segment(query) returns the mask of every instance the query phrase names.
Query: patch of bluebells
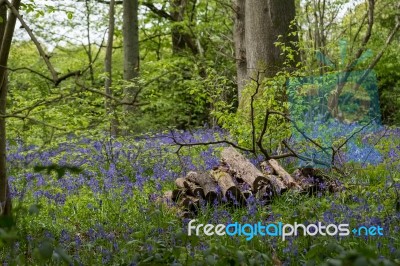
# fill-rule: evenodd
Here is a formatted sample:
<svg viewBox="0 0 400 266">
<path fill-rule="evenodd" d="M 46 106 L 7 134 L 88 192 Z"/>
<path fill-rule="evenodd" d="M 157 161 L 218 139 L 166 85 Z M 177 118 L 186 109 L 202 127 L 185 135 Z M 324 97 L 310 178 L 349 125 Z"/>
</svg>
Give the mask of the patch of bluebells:
<svg viewBox="0 0 400 266">
<path fill-rule="evenodd" d="M 346 145 L 343 146 L 335 158 L 336 164 L 340 165 L 344 163 L 351 162 L 361 163 L 364 166 L 369 164 L 376 165 L 383 162 L 383 155 L 375 147 L 376 142 L 370 140 L 375 136 L 379 136 L 382 132 L 388 130 L 383 126 L 374 122 L 368 124 L 356 122 L 348 123 L 344 123 L 334 119 L 323 121 L 317 119 L 314 121 L 308 121 L 303 125 L 292 128 L 293 136 L 289 144 L 302 155 L 313 160 L 314 166 L 330 166 L 332 157 L 332 151 L 330 148 L 337 139 L 342 143 L 347 139 Z M 317 141 L 322 146 L 327 149 L 323 151 L 311 142 L 307 140 L 305 136 Z M 302 166 L 311 163 L 303 161 L 298 163 Z M 318 163 L 318 161 L 326 163 L 324 164 Z M 394 132 L 390 135 L 394 136 Z M 338 147 L 337 143 L 334 147 Z"/>
<path fill-rule="evenodd" d="M 195 156 L 183 148 L 179 157 L 175 154 L 177 147 L 174 140 L 184 143 L 210 142 L 229 138 L 228 134 L 219 129 L 200 129 L 192 132 L 184 131 L 178 131 L 171 133 L 162 133 L 146 137 L 135 138 L 131 141 L 121 142 L 114 140 L 98 140 L 84 139 L 61 143 L 55 148 L 48 150 L 41 150 L 34 146 L 25 146 L 21 141 L 15 146 L 8 145 L 8 164 L 10 176 L 11 192 L 12 197 L 23 197 L 27 191 L 31 192 L 35 199 L 46 199 L 49 203 L 63 206 L 70 195 L 78 194 L 82 187 L 86 187 L 95 194 L 115 192 L 113 196 L 129 200 L 133 195 L 134 189 L 143 190 L 147 185 L 152 184 L 155 194 L 150 194 L 150 200 L 156 201 L 157 194 L 161 195 L 166 182 L 172 181 L 192 170 L 209 170 L 219 164 L 216 149 L 224 145 L 206 146 L 201 148 Z M 354 196 L 351 200 L 358 205 L 353 208 L 343 204 L 332 203 L 331 207 L 322 216 L 325 223 L 333 223 L 358 221 L 366 225 L 382 225 L 387 231 L 400 217 L 394 217 L 384 220 L 376 216 L 366 216 L 362 214 L 370 212 L 371 208 L 365 200 Z M 113 259 L 113 253 L 120 249 L 114 232 L 106 229 L 100 224 L 95 224 L 83 234 L 87 239 L 71 234 L 66 230 L 62 230 L 57 238 L 61 245 L 68 246 L 73 242 L 75 247 L 74 258 L 80 258 L 79 249 L 86 241 L 95 242 L 103 240 L 108 242 L 112 245 L 98 250 L 103 263 L 110 263 Z M 348 148 L 341 156 L 347 160 L 357 160 L 362 163 L 366 159 L 373 164 L 377 164 L 382 161 L 379 152 L 371 151 L 368 147 L 349 142 Z M 52 164 L 66 165 L 80 167 L 83 171 L 78 174 L 66 173 L 61 179 L 57 179 L 44 172 L 32 172 L 33 166 L 38 165 L 48 166 Z M 240 218 L 242 223 L 253 222 L 258 222 L 255 217 L 258 211 L 258 206 L 266 204 L 251 196 L 246 213 Z M 234 222 L 231 213 L 219 206 L 213 210 L 210 220 L 213 224 Z M 128 225 L 121 225 L 121 229 L 124 241 L 129 241 L 135 230 Z M 394 159 L 398 158 L 400 151 L 400 145 L 389 150 L 388 157 Z M 275 222 L 280 219 L 280 215 L 270 212 L 265 222 Z M 156 228 L 152 233 L 153 237 L 173 230 L 173 228 L 164 229 Z M 263 160 L 263 156 L 249 157 L 251 162 L 257 165 Z M 374 142 L 374 134 L 361 139 L 364 144 Z M 289 249 L 298 254 L 298 249 L 289 242 Z M 400 130 L 394 130 L 389 134 L 400 137 Z M 348 125 L 348 132 L 352 132 L 356 125 Z M 100 206 L 90 205 L 88 209 L 102 208 Z M 146 246 L 147 252 L 151 252 L 153 246 Z M 346 127 L 343 125 L 333 124 L 332 127 Z M 206 204 L 201 204 L 201 208 L 207 208 Z M 149 210 L 142 208 L 143 214 Z"/>
</svg>

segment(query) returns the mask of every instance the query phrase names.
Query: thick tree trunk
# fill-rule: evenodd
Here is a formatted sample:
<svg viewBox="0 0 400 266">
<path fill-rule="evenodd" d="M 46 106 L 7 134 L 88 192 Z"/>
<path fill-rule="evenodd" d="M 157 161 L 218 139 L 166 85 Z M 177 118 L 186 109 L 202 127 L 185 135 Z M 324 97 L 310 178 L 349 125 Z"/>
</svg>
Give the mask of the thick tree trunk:
<svg viewBox="0 0 400 266">
<path fill-rule="evenodd" d="M 246 82 L 247 76 L 246 48 L 245 37 L 245 0 L 235 0 L 234 5 L 235 12 L 234 35 L 235 53 L 237 72 L 237 82 L 238 94 L 239 100 L 241 97 L 241 93 L 243 89 Z"/>
<path fill-rule="evenodd" d="M 112 84 L 112 62 L 113 42 L 114 38 L 115 20 L 115 0 L 111 0 L 109 7 L 109 21 L 108 36 L 106 52 L 104 67 L 105 65 L 105 72 L 107 76 L 105 80 L 105 92 L 107 96 L 112 96 L 112 92 L 111 88 Z M 114 137 L 118 135 L 118 124 L 117 119 L 113 116 L 110 123 L 110 134 Z M 111 100 L 106 96 L 105 101 L 106 114 L 109 115 L 114 113 L 114 109 L 111 103 Z"/>
<path fill-rule="evenodd" d="M 130 102 L 137 100 L 137 96 L 139 88 L 133 80 L 139 76 L 139 45 L 138 22 L 138 0 L 123 0 L 123 38 L 124 60 L 124 72 L 123 76 L 124 80 L 134 82 L 131 86 L 126 87 L 124 90 L 125 98 L 125 102 Z M 125 105 L 124 107 L 125 111 L 129 112 L 133 111 L 133 105 Z M 126 132 L 123 133 L 126 135 Z"/>
<path fill-rule="evenodd" d="M 7 177 L 6 154 L 6 106 L 8 85 L 7 74 L 7 70 L 6 70 L 13 36 L 16 22 L 16 17 L 10 12 L 7 20 L 6 12 L 7 10 L 3 4 L 0 8 L 0 15 L 3 20 L 0 27 L 0 40 L 1 44 L 0 55 L 0 123 L 0 215 L 11 215 L 11 207 L 10 194 Z M 21 0 L 13 0 L 12 3 L 14 7 L 18 10 L 20 5 Z"/>
<path fill-rule="evenodd" d="M 248 76 L 252 77 L 258 72 L 265 72 L 264 77 L 273 77 L 282 67 L 285 59 L 280 48 L 276 47 L 274 43 L 278 41 L 278 36 L 282 36 L 281 42 L 288 44 L 294 37 L 289 37 L 288 34 L 290 31 L 290 23 L 295 17 L 295 0 L 246 0 L 245 9 L 245 31 L 246 53 Z"/>
</svg>

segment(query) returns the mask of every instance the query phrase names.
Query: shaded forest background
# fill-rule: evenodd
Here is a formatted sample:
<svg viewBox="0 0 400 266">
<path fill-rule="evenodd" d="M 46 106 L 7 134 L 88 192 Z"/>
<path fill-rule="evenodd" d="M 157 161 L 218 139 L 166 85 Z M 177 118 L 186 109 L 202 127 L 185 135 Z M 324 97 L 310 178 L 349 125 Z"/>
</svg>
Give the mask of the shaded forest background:
<svg viewBox="0 0 400 266">
<path fill-rule="evenodd" d="M 138 24 L 123 17 L 135 17 L 134 11 L 124 15 L 122 2 L 83 1 L 73 2 L 44 1 L 23 3 L 21 8 L 25 19 L 39 41 L 57 73 L 73 73 L 73 77 L 60 82 L 55 86 L 46 66 L 33 43 L 28 38 L 23 27 L 17 28 L 11 51 L 9 66 L 8 127 L 10 139 L 19 138 L 30 143 L 49 143 L 55 138 L 73 133 L 77 135 L 95 135 L 110 131 L 110 123 L 118 135 L 135 134 L 175 127 L 182 129 L 206 124 L 222 126 L 218 114 L 235 111 L 238 106 L 238 87 L 242 90 L 245 79 L 240 77 L 239 71 L 243 58 L 235 44 L 239 42 L 237 33 L 240 20 L 240 2 L 221 1 L 174 1 L 170 3 L 159 1 L 134 3 L 130 10 L 137 8 Z M 379 53 L 385 52 L 374 69 L 378 75 L 380 102 L 384 123 L 397 125 L 400 121 L 399 107 L 398 34 L 392 41 L 392 45 L 384 45 L 396 25 L 396 1 L 376 1 L 373 6 L 363 2 L 351 4 L 346 1 L 317 1 L 298 2 L 285 1 L 279 3 L 280 13 L 276 14 L 277 23 L 287 20 L 292 24 L 287 33 L 293 32 L 291 41 L 278 35 L 270 37 L 269 42 L 278 46 L 280 53 L 278 66 L 282 69 L 273 69 L 272 74 L 283 71 L 293 75 L 313 76 L 335 71 L 343 71 L 347 63 L 355 61 L 359 49 L 371 51 L 368 58 L 357 64 L 356 69 L 365 69 Z M 296 21 L 281 16 L 288 5 L 296 5 Z M 333 67 L 321 63 L 317 56 L 318 51 L 335 63 Z M 369 40 L 363 42 L 369 28 L 369 23 L 373 24 Z M 256 36 L 262 36 L 268 29 L 260 26 Z M 245 50 L 261 50 L 244 44 Z M 341 46 L 347 46 L 346 55 L 341 54 Z M 264 60 L 255 58 L 252 67 Z M 373 7 L 373 22 L 369 16 L 369 11 Z M 255 20 L 253 15 L 249 21 Z"/>
</svg>

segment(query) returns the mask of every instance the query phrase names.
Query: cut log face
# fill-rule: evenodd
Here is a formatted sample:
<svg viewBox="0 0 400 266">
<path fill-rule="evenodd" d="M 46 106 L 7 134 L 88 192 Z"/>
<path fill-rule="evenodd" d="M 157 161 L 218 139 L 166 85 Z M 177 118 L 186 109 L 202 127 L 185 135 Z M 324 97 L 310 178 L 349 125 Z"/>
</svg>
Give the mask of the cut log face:
<svg viewBox="0 0 400 266">
<path fill-rule="evenodd" d="M 273 175 L 274 173 L 274 171 L 270 164 L 266 161 L 264 161 L 260 164 L 261 170 L 261 171 L 264 175 L 268 176 L 266 175 Z"/>
<path fill-rule="evenodd" d="M 247 159 L 235 149 L 233 147 L 229 147 L 224 149 L 221 154 L 222 160 L 229 168 L 230 170 L 234 172 L 236 176 L 240 178 L 252 187 L 253 192 L 255 192 L 259 189 L 258 185 L 261 180 L 266 179 L 264 175 Z"/>
<path fill-rule="evenodd" d="M 177 178 L 175 181 L 176 186 L 181 189 L 185 189 L 185 184 L 184 186 L 185 180 L 185 178 Z"/>
<path fill-rule="evenodd" d="M 207 202 L 212 203 L 220 198 L 219 191 L 217 185 L 217 183 L 215 182 L 210 174 L 206 172 L 199 173 L 193 172 L 189 172 L 186 177 L 188 180 L 197 184 L 203 188 L 205 198 Z"/>
<path fill-rule="evenodd" d="M 200 205 L 199 203 L 200 203 L 199 199 L 188 195 L 185 195 L 181 197 L 178 202 L 178 205 L 182 207 L 186 210 L 190 211 L 197 212 L 198 209 Z"/>
<path fill-rule="evenodd" d="M 259 191 L 256 193 L 256 197 L 257 199 L 265 201 L 266 200 L 271 202 L 274 195 L 273 188 L 270 186 L 262 186 Z"/>
<path fill-rule="evenodd" d="M 185 191 L 182 189 L 176 189 L 172 191 L 172 197 L 171 197 L 174 202 L 177 202 L 181 196 L 185 194 Z"/>
<path fill-rule="evenodd" d="M 233 202 L 240 205 L 244 205 L 246 202 L 245 198 L 238 187 L 236 185 L 233 181 L 233 177 L 228 173 L 218 169 L 211 172 L 212 175 L 217 182 L 218 184 L 221 188 L 223 196 L 230 202 Z"/>
<path fill-rule="evenodd" d="M 286 172 L 286 170 L 282 167 L 279 164 L 276 160 L 272 159 L 271 159 L 268 161 L 271 166 L 277 175 L 281 178 L 283 182 L 287 187 L 292 188 L 301 189 L 301 188 L 290 174 Z"/>
<path fill-rule="evenodd" d="M 198 186 L 192 182 L 191 182 L 187 180 L 184 182 L 184 186 L 187 190 L 189 194 L 195 197 L 200 197 L 204 199 L 205 197 L 204 191 L 202 187 Z"/>
<path fill-rule="evenodd" d="M 184 190 L 186 190 L 186 193 L 192 196 L 204 198 L 205 197 L 204 192 L 202 187 L 198 186 L 192 182 L 184 178 L 177 178 L 175 181 L 176 186 L 181 189 Z"/>
<path fill-rule="evenodd" d="M 284 193 L 288 190 L 288 188 L 277 176 L 273 175 L 268 175 L 266 177 L 272 186 L 273 187 L 273 191 L 274 195 L 280 195 Z"/>
</svg>

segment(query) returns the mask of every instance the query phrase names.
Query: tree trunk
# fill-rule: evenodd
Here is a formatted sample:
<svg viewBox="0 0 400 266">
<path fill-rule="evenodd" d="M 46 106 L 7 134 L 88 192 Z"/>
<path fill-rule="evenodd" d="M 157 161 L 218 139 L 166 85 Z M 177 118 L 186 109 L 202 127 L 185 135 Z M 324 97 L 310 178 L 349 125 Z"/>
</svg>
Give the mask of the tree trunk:
<svg viewBox="0 0 400 266">
<path fill-rule="evenodd" d="M 282 52 L 280 48 L 274 45 L 278 40 L 278 36 L 283 36 L 279 41 L 287 44 L 296 37 L 287 36 L 290 31 L 290 24 L 295 18 L 295 0 L 246 0 L 245 9 L 245 34 L 248 77 L 254 77 L 259 72 L 263 72 L 265 77 L 272 77 L 282 68 L 285 57 L 281 55 Z"/>
<path fill-rule="evenodd" d="M 3 21 L 0 27 L 0 40 L 1 44 L 0 55 L 0 117 L 0 215 L 7 216 L 11 215 L 11 202 L 8 184 L 6 160 L 6 106 L 8 85 L 7 74 L 7 65 L 16 21 L 16 17 L 10 12 L 7 19 L 7 10 L 4 4 L 0 7 L 0 15 Z M 18 11 L 21 0 L 13 0 L 12 4 Z"/>
<path fill-rule="evenodd" d="M 93 62 L 92 44 L 90 32 L 91 25 L 90 21 L 91 9 L 89 0 L 85 0 L 86 14 L 86 27 L 88 46 L 86 51 L 86 47 L 85 50 L 88 57 L 90 79 L 91 81 L 91 85 L 94 86 L 95 82 Z"/>
<path fill-rule="evenodd" d="M 105 80 L 105 92 L 108 96 L 112 96 L 112 92 L 111 88 L 112 84 L 112 62 L 113 42 L 114 38 L 115 20 L 115 0 L 111 0 L 109 8 L 109 21 L 108 36 L 106 52 L 105 61 L 104 66 L 105 64 L 105 72 L 107 76 Z M 118 135 L 118 123 L 115 117 L 112 117 L 110 124 L 110 134 L 114 137 Z M 105 107 L 107 115 L 114 115 L 114 109 L 111 103 L 111 100 L 107 97 L 105 99 Z"/>
<path fill-rule="evenodd" d="M 184 38 L 182 34 L 181 33 L 181 28 L 182 26 L 178 24 L 179 25 L 173 25 L 171 30 L 172 34 L 172 50 L 174 54 L 180 53 L 180 52 L 184 51 L 186 46 Z M 178 23 L 183 21 L 184 17 L 184 11 L 186 7 L 187 1 L 185 0 L 173 0 L 171 3 L 171 16 L 173 20 L 173 23 Z"/>
<path fill-rule="evenodd" d="M 242 91 L 246 82 L 247 76 L 246 48 L 245 44 L 245 0 L 235 0 L 235 14 L 234 35 L 235 53 L 237 72 L 237 81 L 238 97 L 240 100 Z"/>
<path fill-rule="evenodd" d="M 139 76 L 139 44 L 138 21 L 138 0 L 123 0 L 123 38 L 124 60 L 124 71 L 123 78 L 127 81 L 132 82 L 132 85 L 128 86 L 124 89 L 125 101 L 131 103 L 137 99 L 138 89 L 137 83 L 134 79 Z M 133 112 L 133 105 L 125 105 L 124 108 L 126 112 Z M 126 135 L 126 130 L 124 130 L 124 135 Z"/>
</svg>

